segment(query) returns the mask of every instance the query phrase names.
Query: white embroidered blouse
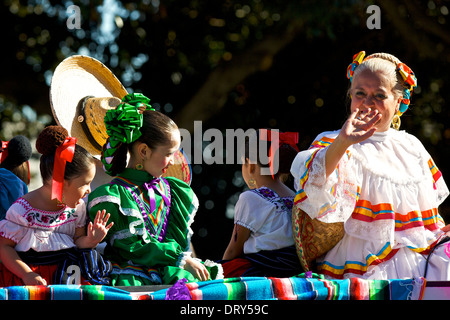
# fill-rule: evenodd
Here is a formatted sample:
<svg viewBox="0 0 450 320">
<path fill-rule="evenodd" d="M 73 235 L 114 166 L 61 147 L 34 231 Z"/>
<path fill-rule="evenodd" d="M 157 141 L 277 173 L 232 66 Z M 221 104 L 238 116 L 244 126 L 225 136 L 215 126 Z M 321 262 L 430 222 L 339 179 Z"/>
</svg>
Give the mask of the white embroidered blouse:
<svg viewBox="0 0 450 320">
<path fill-rule="evenodd" d="M 293 200 L 293 197 L 279 197 L 275 192 L 268 188 L 262 186 L 262 188 L 245 191 L 240 196 L 235 208 L 235 223 L 244 227 L 250 230 L 251 234 L 249 238 L 244 244 L 244 253 L 248 254 L 258 252 L 262 250 L 274 250 L 283 248 L 294 245 L 292 233 L 291 213 Z"/>
<path fill-rule="evenodd" d="M 46 211 L 34 208 L 24 198 L 19 198 L 7 211 L 5 219 L 0 221 L 0 236 L 10 239 L 16 243 L 15 251 L 25 252 L 31 249 L 39 252 L 52 251 L 75 247 L 74 239 L 75 229 L 86 225 L 86 207 L 83 201 L 75 208 L 64 207 L 56 211 Z"/>
</svg>

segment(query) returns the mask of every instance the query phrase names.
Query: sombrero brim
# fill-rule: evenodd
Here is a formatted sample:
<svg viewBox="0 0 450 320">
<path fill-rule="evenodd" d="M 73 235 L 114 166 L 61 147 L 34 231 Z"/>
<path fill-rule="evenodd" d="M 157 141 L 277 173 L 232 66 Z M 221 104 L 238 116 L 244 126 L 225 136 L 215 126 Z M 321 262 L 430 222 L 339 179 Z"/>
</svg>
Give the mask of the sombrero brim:
<svg viewBox="0 0 450 320">
<path fill-rule="evenodd" d="M 192 172 L 190 164 L 188 159 L 185 153 L 181 149 L 174 154 L 174 164 L 168 167 L 167 171 L 163 175 L 163 177 L 174 177 L 179 179 L 190 185 L 192 178 Z"/>
<path fill-rule="evenodd" d="M 129 93 L 126 90 L 114 74 L 101 62 L 91 57 L 80 55 L 74 55 L 63 60 L 56 68 L 53 75 L 50 88 L 50 100 L 52 112 L 56 123 L 68 130 L 70 136 L 77 138 L 77 143 L 99 159 L 102 151 L 94 147 L 84 131 L 82 126 L 78 120 L 78 105 L 81 100 L 88 96 L 105 98 L 110 97 L 115 97 L 121 99 Z M 175 177 L 189 184 L 191 183 L 192 176 L 190 164 L 186 156 L 181 149 L 174 155 L 174 165 L 170 166 L 163 177 Z"/>
<path fill-rule="evenodd" d="M 63 60 L 56 68 L 53 75 L 50 88 L 50 100 L 52 112 L 56 123 L 68 130 L 69 135 L 77 138 L 77 143 L 83 147 L 93 155 L 98 157 L 102 152 L 99 150 L 92 145 L 78 120 L 78 114 L 77 107 L 80 101 L 87 96 L 102 97 L 116 97 L 121 99 L 128 94 L 126 90 L 114 74 L 101 62 L 91 57 L 79 55 L 74 55 Z"/>
</svg>

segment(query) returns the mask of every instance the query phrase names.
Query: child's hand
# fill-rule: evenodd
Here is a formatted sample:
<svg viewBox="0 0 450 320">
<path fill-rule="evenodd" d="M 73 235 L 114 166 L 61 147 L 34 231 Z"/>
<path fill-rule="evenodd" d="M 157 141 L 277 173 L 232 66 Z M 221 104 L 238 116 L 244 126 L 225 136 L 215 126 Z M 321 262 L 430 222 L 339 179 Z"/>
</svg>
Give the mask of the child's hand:
<svg viewBox="0 0 450 320">
<path fill-rule="evenodd" d="M 101 213 L 99 209 L 95 218 L 94 223 L 90 222 L 87 229 L 87 238 L 94 243 L 100 243 L 104 238 L 111 227 L 113 226 L 114 222 L 111 222 L 107 227 L 106 224 L 110 216 L 110 214 L 105 212 L 107 211 L 102 209 Z"/>
<path fill-rule="evenodd" d="M 201 263 L 192 258 L 188 258 L 186 261 L 185 270 L 189 271 L 192 274 L 198 279 L 201 281 L 205 281 L 209 279 L 210 276 L 208 271 L 205 266 Z"/>
<path fill-rule="evenodd" d="M 32 272 L 28 273 L 22 278 L 22 280 L 25 285 L 47 285 L 47 284 L 46 280 L 42 278 L 39 274 Z"/>
</svg>

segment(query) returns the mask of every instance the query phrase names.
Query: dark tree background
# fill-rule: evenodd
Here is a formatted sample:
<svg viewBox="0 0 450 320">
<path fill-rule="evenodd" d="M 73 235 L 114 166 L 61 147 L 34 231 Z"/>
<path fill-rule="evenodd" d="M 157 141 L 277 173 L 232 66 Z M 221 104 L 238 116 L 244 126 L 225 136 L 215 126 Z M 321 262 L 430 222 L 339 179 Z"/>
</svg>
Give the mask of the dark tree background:
<svg viewBox="0 0 450 320">
<path fill-rule="evenodd" d="M 108 0 L 101 1 L 3 0 L 0 4 L 1 55 L 0 88 L 0 138 L 7 140 L 18 134 L 24 134 L 33 140 L 44 126 L 53 123 L 49 102 L 49 86 L 53 70 L 65 57 L 75 54 L 90 55 L 100 60 L 116 74 L 129 92 L 142 92 L 152 100 L 153 105 L 176 120 L 180 128 L 193 130 L 194 121 L 202 121 L 203 132 L 209 128 L 227 129 L 272 128 L 300 133 L 300 147 L 305 149 L 319 132 L 340 128 L 348 113 L 346 68 L 357 51 L 392 53 L 408 64 L 417 75 L 419 86 L 413 95 L 411 107 L 402 117 L 402 128 L 415 135 L 424 143 L 445 177 L 450 177 L 450 129 L 447 125 L 450 111 L 446 104 L 450 99 L 449 81 L 450 41 L 450 0 L 399 0 L 395 1 L 309 0 L 288 1 L 276 0 L 150 0 L 130 1 Z M 194 164 L 192 186 L 199 198 L 201 206 L 195 219 L 193 243 L 200 258 L 220 259 L 231 236 L 233 208 L 239 194 L 245 187 L 238 164 Z M 371 4 L 380 7 L 380 29 L 370 29 L 366 23 L 373 13 L 366 10 Z M 80 29 L 69 29 L 66 23 L 75 14 L 70 5 L 76 5 L 81 11 Z M 448 199 L 440 208 L 445 221 L 450 221 L 450 204 Z"/>
</svg>

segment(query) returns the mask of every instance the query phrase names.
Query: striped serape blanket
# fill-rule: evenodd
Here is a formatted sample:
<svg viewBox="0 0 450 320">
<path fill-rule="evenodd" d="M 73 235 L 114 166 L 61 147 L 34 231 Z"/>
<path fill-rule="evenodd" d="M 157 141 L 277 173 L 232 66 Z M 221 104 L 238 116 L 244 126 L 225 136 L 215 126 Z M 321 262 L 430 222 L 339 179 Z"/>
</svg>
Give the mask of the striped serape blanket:
<svg viewBox="0 0 450 320">
<path fill-rule="evenodd" d="M 171 287 L 151 292 L 134 293 L 116 287 L 100 285 L 59 285 L 37 286 L 14 286 L 0 288 L 0 300 L 418 300 L 422 299 L 426 283 L 425 278 L 384 280 L 364 280 L 355 278 L 343 280 L 326 280 L 322 278 L 299 277 L 283 278 L 249 277 L 231 278 L 187 283 L 185 279 L 180 280 Z"/>
<path fill-rule="evenodd" d="M 133 298 L 128 291 L 109 286 L 97 285 L 50 285 L 46 286 L 18 286 L 4 287 L 0 288 L 0 300 L 132 300 Z"/>
<path fill-rule="evenodd" d="M 181 279 L 174 286 L 145 295 L 141 295 L 139 299 L 166 300 L 418 300 L 422 299 L 426 281 L 422 278 L 399 280 L 364 280 L 355 278 L 343 280 L 326 280 L 322 278 L 308 278 L 302 277 L 280 278 L 250 277 L 231 278 L 192 283 L 187 283 Z"/>
</svg>

